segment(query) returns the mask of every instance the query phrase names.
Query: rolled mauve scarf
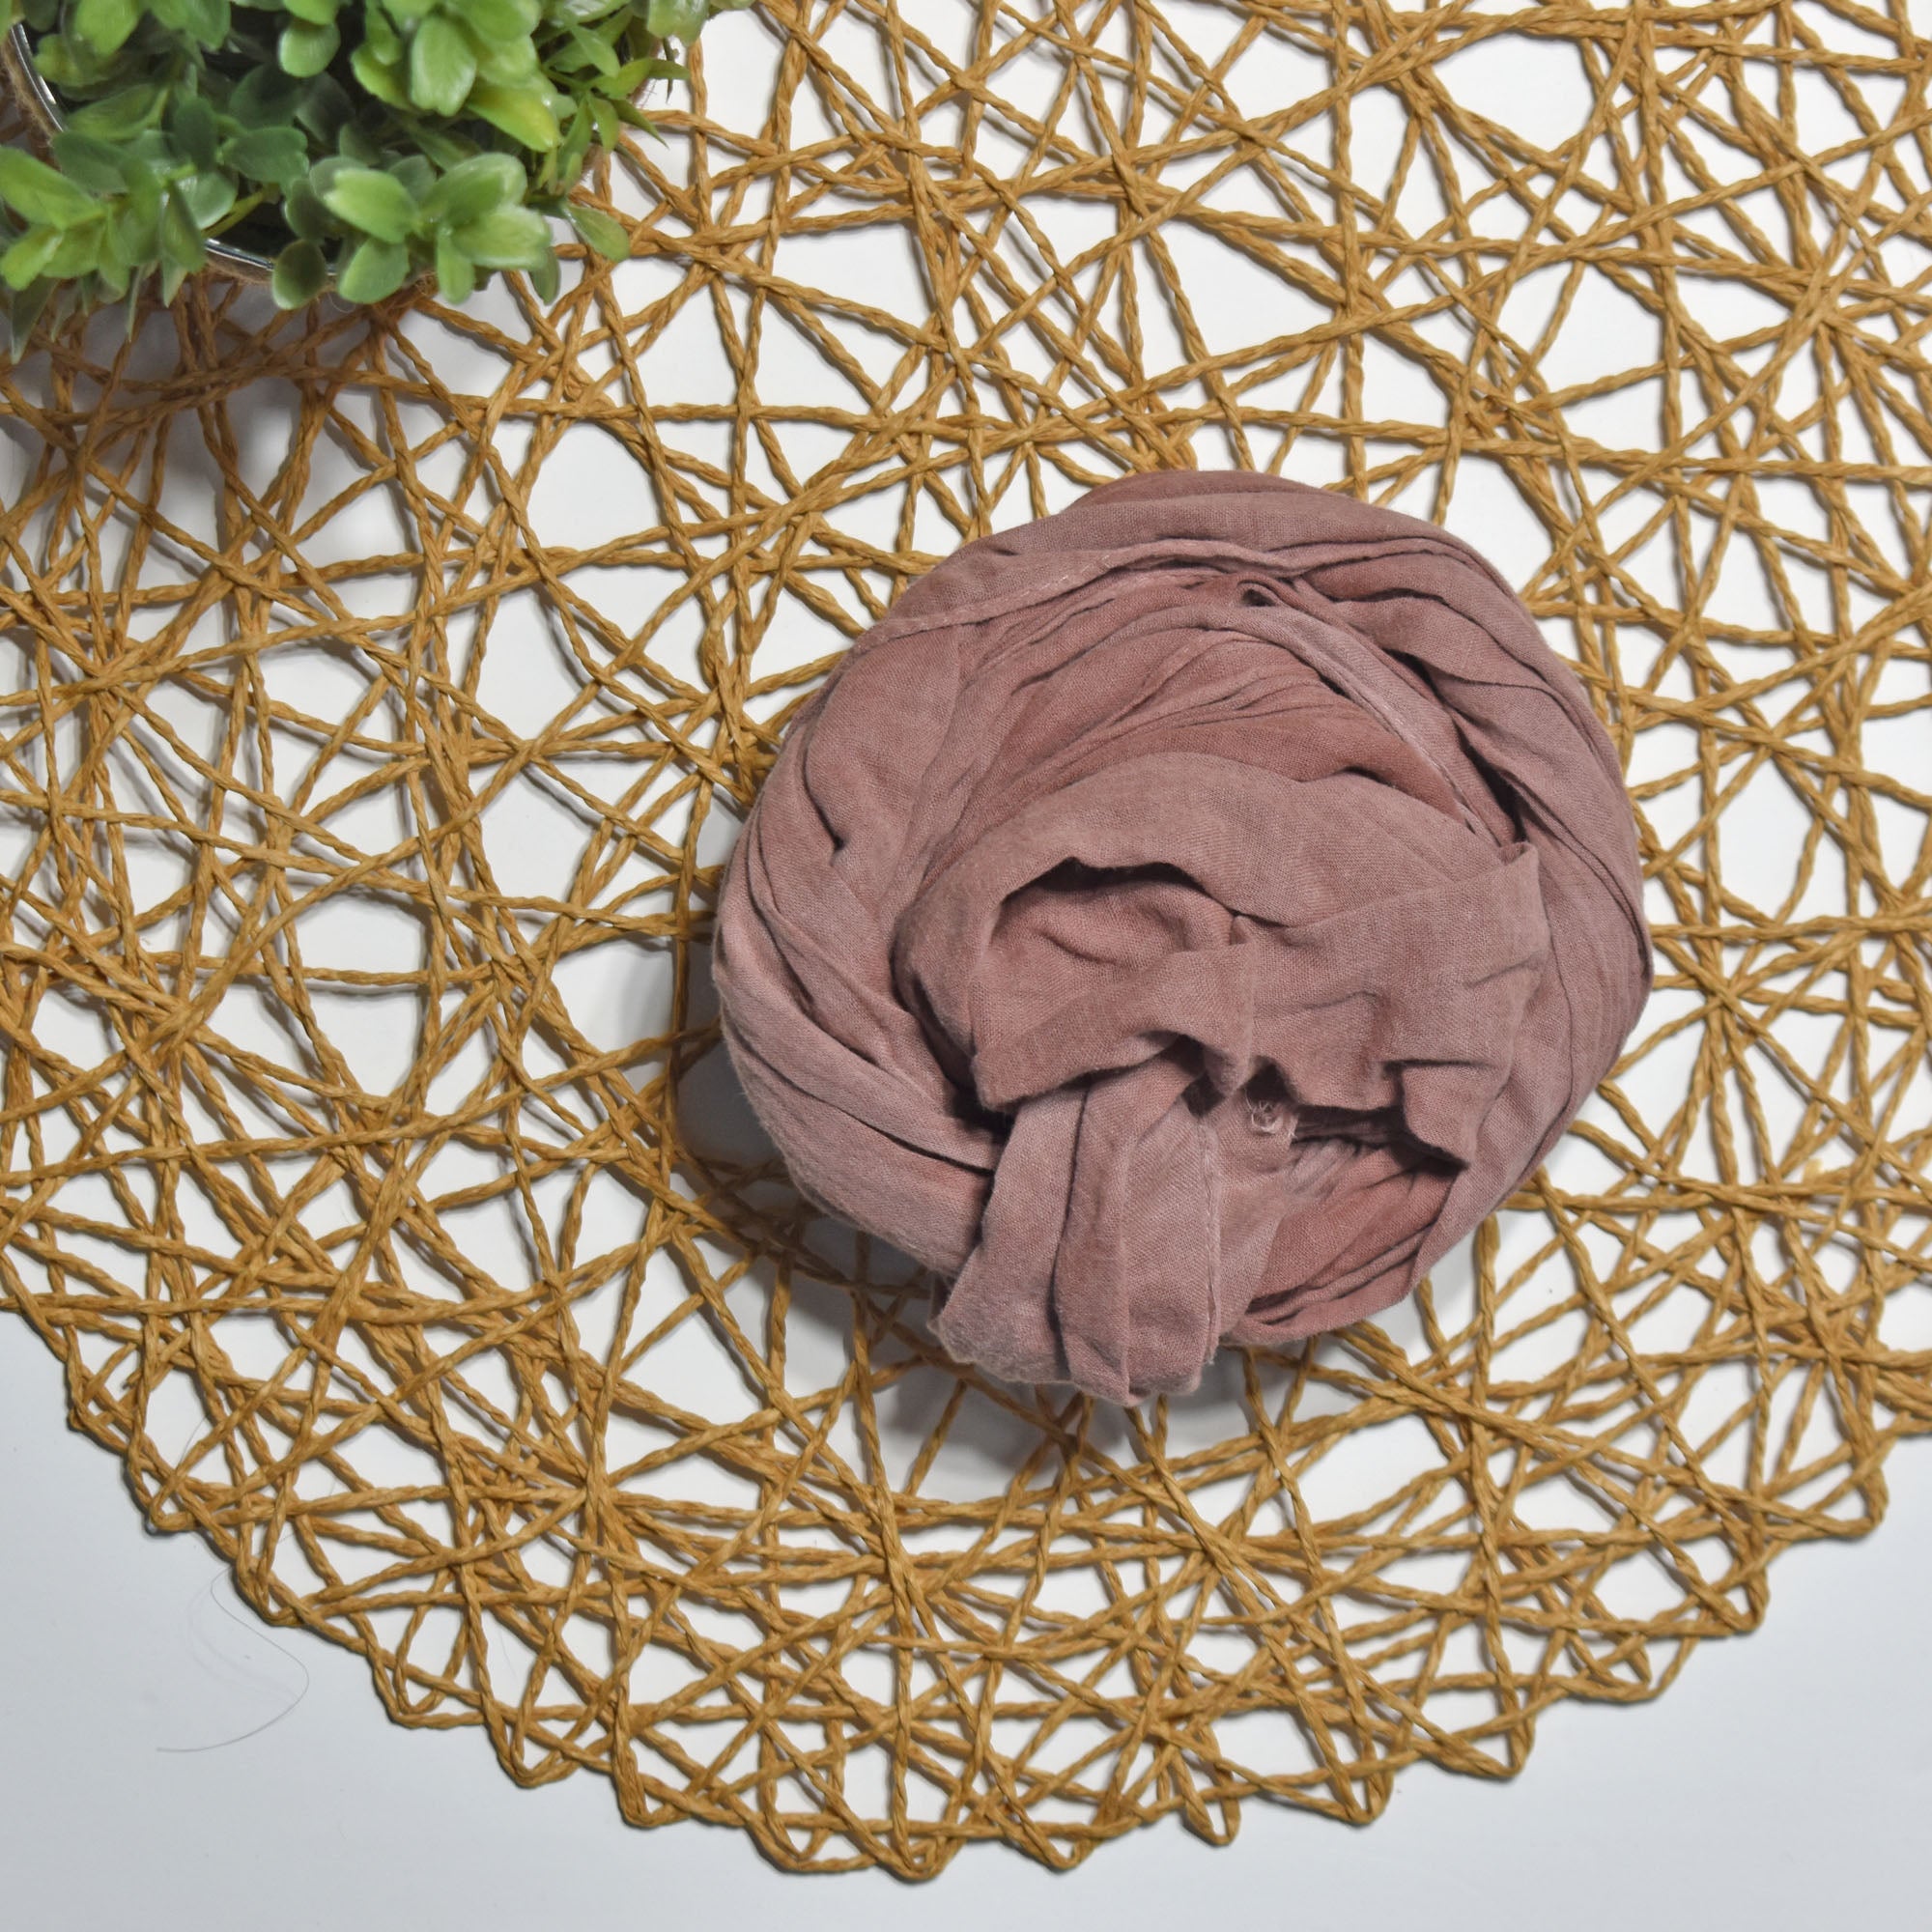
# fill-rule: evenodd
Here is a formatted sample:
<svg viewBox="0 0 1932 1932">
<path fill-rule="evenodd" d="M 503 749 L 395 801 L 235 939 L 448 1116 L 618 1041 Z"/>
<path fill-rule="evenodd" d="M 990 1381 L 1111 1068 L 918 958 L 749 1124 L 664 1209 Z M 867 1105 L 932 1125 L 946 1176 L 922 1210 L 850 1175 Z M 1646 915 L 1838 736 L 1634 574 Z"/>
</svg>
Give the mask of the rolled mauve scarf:
<svg viewBox="0 0 1932 1932">
<path fill-rule="evenodd" d="M 1014 1379 L 1070 1383 L 1117 1402 L 1191 1389 L 1219 1343 L 1278 1343 L 1341 1325 L 1393 1304 L 1541 1160 L 1611 1064 L 1651 984 L 1634 824 L 1612 749 L 1576 680 L 1497 573 L 1458 538 L 1406 515 L 1264 475 L 1174 472 L 1118 481 L 1031 526 L 970 544 L 913 586 L 799 711 L 728 867 L 717 929 L 724 1036 L 751 1101 L 808 1196 L 947 1275 L 934 1328 L 950 1352 Z"/>
</svg>

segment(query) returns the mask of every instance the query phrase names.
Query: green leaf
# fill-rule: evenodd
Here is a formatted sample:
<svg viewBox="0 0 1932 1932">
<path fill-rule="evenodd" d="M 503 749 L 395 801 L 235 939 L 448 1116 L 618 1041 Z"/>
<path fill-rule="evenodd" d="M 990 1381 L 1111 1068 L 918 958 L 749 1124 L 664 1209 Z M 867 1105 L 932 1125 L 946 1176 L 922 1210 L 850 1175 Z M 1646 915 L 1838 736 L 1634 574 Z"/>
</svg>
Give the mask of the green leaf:
<svg viewBox="0 0 1932 1932">
<path fill-rule="evenodd" d="M 488 81 L 474 85 L 468 99 L 469 109 L 526 148 L 543 153 L 556 146 L 562 133 L 540 87 L 506 88 Z"/>
<path fill-rule="evenodd" d="M 100 203 L 53 168 L 17 148 L 0 146 L 0 197 L 25 220 L 63 229 L 86 220 L 99 211 Z"/>
<path fill-rule="evenodd" d="M 628 103 L 630 99 L 646 81 L 655 78 L 680 79 L 687 77 L 688 71 L 683 65 L 649 56 L 630 61 L 614 74 L 590 83 L 598 94 Z"/>
<path fill-rule="evenodd" d="M 244 129 L 222 144 L 219 153 L 220 162 L 253 181 L 285 185 L 303 172 L 308 160 L 307 143 L 301 131 L 292 128 Z"/>
<path fill-rule="evenodd" d="M 516 87 L 535 82 L 539 79 L 540 66 L 534 43 L 527 35 L 500 41 L 482 41 L 472 30 L 468 37 L 475 50 L 480 77 L 502 86 Z"/>
<path fill-rule="evenodd" d="M 162 199 L 158 182 L 145 171 L 131 183 L 127 198 L 111 218 L 116 256 L 131 265 L 153 263 L 159 252 L 159 226 Z"/>
<path fill-rule="evenodd" d="M 52 34 L 41 39 L 34 50 L 34 65 L 49 85 L 62 90 L 75 90 L 98 83 L 99 64 L 86 47 L 71 42 L 62 35 Z"/>
<path fill-rule="evenodd" d="M 336 174 L 322 197 L 327 209 L 345 223 L 385 243 L 398 243 L 406 240 L 418 221 L 419 209 L 406 186 L 391 175 L 372 168 L 347 167 Z"/>
<path fill-rule="evenodd" d="M 436 265 L 439 294 L 444 301 L 455 305 L 467 301 L 474 291 L 477 279 L 474 267 L 447 233 L 439 235 L 436 252 Z"/>
<path fill-rule="evenodd" d="M 340 44 L 339 32 L 333 24 L 320 25 L 293 20 L 281 33 L 277 47 L 278 62 L 284 72 L 298 77 L 308 77 L 321 72 L 334 56 Z"/>
<path fill-rule="evenodd" d="M 452 231 L 455 243 L 477 266 L 493 269 L 533 268 L 541 261 L 554 258 L 547 223 L 534 211 L 522 207 L 499 207 Z"/>
<path fill-rule="evenodd" d="M 619 65 L 617 57 L 608 42 L 579 30 L 572 30 L 568 43 L 577 56 L 580 65 L 589 67 L 604 74 L 613 73 Z"/>
<path fill-rule="evenodd" d="M 208 48 L 219 48 L 227 39 L 230 22 L 228 0 L 146 0 L 148 11 L 173 33 Z"/>
<path fill-rule="evenodd" d="M 566 211 L 570 220 L 585 243 L 598 254 L 612 262 L 627 260 L 631 253 L 632 237 L 622 223 L 601 211 L 572 201 Z"/>
<path fill-rule="evenodd" d="M 351 70 L 363 90 L 384 104 L 398 108 L 408 108 L 409 97 L 398 67 L 382 62 L 366 43 L 356 47 L 351 54 Z"/>
<path fill-rule="evenodd" d="M 672 40 L 688 46 L 697 39 L 709 13 L 708 0 L 650 0 L 646 20 L 647 31 L 657 38 Z"/>
<path fill-rule="evenodd" d="M 477 64 L 467 35 L 448 18 L 438 14 L 423 21 L 416 31 L 410 47 L 409 90 L 412 102 L 427 111 L 453 117 L 462 107 L 476 77 Z"/>
<path fill-rule="evenodd" d="M 541 172 L 542 183 L 547 188 L 566 185 L 578 180 L 583 174 L 589 136 L 587 119 L 580 129 L 567 136 L 565 145 L 554 152 L 547 160 Z"/>
<path fill-rule="evenodd" d="M 91 273 L 99 264 L 106 235 L 106 223 L 97 222 L 62 231 L 45 266 L 45 272 L 53 278 L 65 280 Z"/>
<path fill-rule="evenodd" d="M 529 268 L 529 274 L 533 290 L 543 303 L 550 304 L 555 301 L 560 287 L 560 270 L 557 258 L 553 251 Z"/>
<path fill-rule="evenodd" d="M 282 214 L 292 233 L 298 239 L 320 241 L 331 233 L 331 226 L 327 210 L 310 180 L 305 178 L 290 183 L 283 193 Z"/>
<path fill-rule="evenodd" d="M 205 48 L 220 48 L 227 40 L 230 28 L 229 0 L 178 0 L 183 29 Z"/>
<path fill-rule="evenodd" d="M 338 153 L 348 163 L 380 169 L 387 158 L 386 149 L 358 122 L 351 120 L 338 132 Z"/>
<path fill-rule="evenodd" d="M 289 243 L 275 258 L 271 280 L 271 292 L 275 302 L 285 310 L 303 307 L 321 293 L 327 280 L 327 265 L 321 249 L 313 241 L 298 240 Z"/>
<path fill-rule="evenodd" d="M 208 100 L 194 94 L 175 99 L 170 118 L 170 129 L 182 153 L 197 169 L 207 170 L 215 167 L 219 138 L 214 110 Z"/>
<path fill-rule="evenodd" d="M 282 9 L 298 20 L 321 26 L 335 25 L 340 0 L 281 0 Z"/>
<path fill-rule="evenodd" d="M 118 222 L 111 216 L 103 225 L 100 252 L 102 266 L 118 268 L 121 271 L 141 265 L 130 259 L 123 242 L 123 232 Z"/>
<path fill-rule="evenodd" d="M 116 193 L 127 185 L 127 177 L 120 155 L 112 146 L 72 128 L 64 128 L 53 136 L 50 145 L 61 173 L 76 185 L 94 193 Z"/>
<path fill-rule="evenodd" d="M 436 169 L 424 156 L 412 153 L 405 155 L 387 165 L 384 170 L 404 185 L 417 205 L 433 186 L 438 177 Z"/>
<path fill-rule="evenodd" d="M 338 292 L 346 301 L 360 303 L 380 301 L 401 287 L 409 275 L 410 260 L 407 249 L 398 245 L 369 239 L 355 247 L 336 279 Z"/>
<path fill-rule="evenodd" d="M 447 171 L 422 199 L 423 215 L 452 228 L 473 220 L 501 205 L 520 205 L 527 187 L 525 170 L 513 156 L 497 152 L 472 156 Z"/>
<path fill-rule="evenodd" d="M 571 185 L 582 175 L 592 135 L 592 125 L 586 108 L 580 102 L 563 131 L 559 145 L 543 159 L 537 177 L 546 187 Z"/>
<path fill-rule="evenodd" d="M 303 87 L 293 116 L 296 123 L 309 133 L 324 148 L 332 146 L 340 128 L 355 113 L 355 105 L 346 88 L 331 74 L 326 72 L 309 79 Z"/>
<path fill-rule="evenodd" d="M 160 253 L 164 264 L 185 273 L 199 269 L 206 260 L 205 238 L 195 224 L 187 207 L 179 194 L 170 193 L 163 204 L 159 226 Z"/>
<path fill-rule="evenodd" d="M 402 61 L 404 50 L 404 38 L 387 10 L 381 6 L 365 6 L 363 10 L 363 43 L 385 67 L 395 67 Z"/>
<path fill-rule="evenodd" d="M 213 228 L 233 207 L 237 197 L 236 185 L 232 178 L 220 171 L 193 174 L 177 185 L 175 192 L 181 198 L 197 229 L 205 234 Z"/>
<path fill-rule="evenodd" d="M 49 280 L 43 280 L 15 295 L 6 306 L 12 353 L 17 357 L 24 354 L 36 324 L 41 318 L 55 291 L 55 285 Z"/>
<path fill-rule="evenodd" d="M 35 227 L 29 229 L 12 243 L 0 257 L 0 277 L 12 291 L 23 290 L 42 275 L 61 240 L 62 230 L 45 227 Z"/>
<path fill-rule="evenodd" d="M 172 168 L 180 158 L 169 136 L 159 127 L 147 127 L 117 146 L 131 170 L 137 167 L 150 171 L 158 168 Z"/>
<path fill-rule="evenodd" d="M 529 35 L 541 18 L 540 0 L 462 0 L 461 13 L 473 31 L 486 42 L 503 42 Z"/>
<path fill-rule="evenodd" d="M 95 53 L 103 57 L 111 55 L 123 46 L 139 21 L 142 10 L 140 0 L 76 0 L 72 15 L 72 32 Z"/>
<path fill-rule="evenodd" d="M 435 123 L 427 120 L 419 120 L 414 130 L 416 144 L 424 157 L 438 170 L 449 170 L 477 153 L 476 143 L 457 134 L 450 133 Z"/>
<path fill-rule="evenodd" d="M 226 103 L 229 114 L 243 125 L 254 127 L 279 127 L 290 121 L 304 91 L 300 83 L 275 67 L 265 64 L 251 69 L 230 93 Z"/>
<path fill-rule="evenodd" d="M 71 115 L 69 125 L 107 142 L 125 145 L 156 123 L 165 99 L 160 88 L 151 83 L 139 83 L 85 104 Z"/>
<path fill-rule="evenodd" d="M 587 58 L 572 42 L 547 50 L 544 60 L 545 71 L 553 85 L 570 87 L 586 69 L 594 69 L 597 63 Z"/>
</svg>

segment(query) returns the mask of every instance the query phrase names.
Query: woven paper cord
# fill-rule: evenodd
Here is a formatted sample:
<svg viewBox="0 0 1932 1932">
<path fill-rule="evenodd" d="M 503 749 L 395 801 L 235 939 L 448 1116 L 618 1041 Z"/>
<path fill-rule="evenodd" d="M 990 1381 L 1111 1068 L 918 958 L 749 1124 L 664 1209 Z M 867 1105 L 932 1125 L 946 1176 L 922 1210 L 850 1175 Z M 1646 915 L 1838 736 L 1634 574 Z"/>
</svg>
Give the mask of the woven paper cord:
<svg viewBox="0 0 1932 1932">
<path fill-rule="evenodd" d="M 517 1779 L 607 1772 L 630 1821 L 726 1820 L 785 1865 L 934 1871 L 975 1838 L 1062 1863 L 1159 1814 L 1223 1838 L 1257 1793 L 1361 1820 L 1416 1759 L 1489 1776 L 1516 1769 L 1553 1701 L 1653 1696 L 1699 1641 L 1756 1624 L 1778 1551 L 1878 1520 L 1887 1451 L 1931 1420 L 1928 509 L 1932 213 L 1926 52 L 1904 2 L 1398 12 L 1376 5 L 773 6 L 707 37 L 712 82 L 601 183 L 639 228 L 639 260 L 568 284 L 560 302 L 280 318 L 224 283 L 196 288 L 123 350 L 110 317 L 3 372 L 5 1298 L 65 1364 L 74 1422 L 117 1452 L 152 1522 L 203 1533 L 263 1614 L 356 1647 L 402 1722 L 481 1724 Z M 1292 1355 L 1226 1358 L 1199 1397 L 1130 1414 L 957 1378 L 934 1353 L 904 1268 L 805 1214 L 723 1077 L 703 956 L 719 863 L 795 699 L 903 582 L 972 531 L 1036 514 L 1125 469 L 1229 462 L 1277 468 L 1434 515 L 1506 556 L 1627 750 L 1652 882 L 1661 989 L 1624 1065 L 1553 1160 L 1415 1307 Z"/>
</svg>

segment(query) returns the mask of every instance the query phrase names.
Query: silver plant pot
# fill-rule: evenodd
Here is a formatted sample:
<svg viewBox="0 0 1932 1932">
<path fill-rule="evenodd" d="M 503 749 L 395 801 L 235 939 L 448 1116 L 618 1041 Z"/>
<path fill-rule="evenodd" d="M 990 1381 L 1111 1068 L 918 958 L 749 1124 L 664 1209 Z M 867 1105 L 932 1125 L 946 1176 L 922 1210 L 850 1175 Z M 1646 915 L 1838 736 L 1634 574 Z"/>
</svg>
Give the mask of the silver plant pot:
<svg viewBox="0 0 1932 1932">
<path fill-rule="evenodd" d="M 14 24 L 0 44 L 0 70 L 44 143 L 65 126 L 65 117 L 56 96 L 33 64 L 31 42 L 24 24 Z M 243 281 L 267 284 L 272 275 L 272 258 L 213 238 L 207 242 L 208 266 Z"/>
</svg>

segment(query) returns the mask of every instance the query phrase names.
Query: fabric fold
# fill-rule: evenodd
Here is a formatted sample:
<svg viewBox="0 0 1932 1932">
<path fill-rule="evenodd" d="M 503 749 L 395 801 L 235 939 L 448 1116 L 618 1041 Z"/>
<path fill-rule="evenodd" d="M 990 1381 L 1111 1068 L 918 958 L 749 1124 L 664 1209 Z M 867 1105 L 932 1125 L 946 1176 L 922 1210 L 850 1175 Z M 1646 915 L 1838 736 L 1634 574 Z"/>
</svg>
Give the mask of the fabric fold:
<svg viewBox="0 0 1932 1932">
<path fill-rule="evenodd" d="M 715 953 L 724 1037 L 750 1099 L 809 1195 L 945 1275 L 934 1329 L 951 1352 L 1012 1379 L 1073 1383 L 1115 1402 L 1192 1388 L 1219 1345 L 1284 1343 L 1387 1308 L 1535 1167 L 1612 1063 L 1651 985 L 1634 830 L 1614 753 L 1578 682 L 1492 568 L 1454 536 L 1398 513 L 1265 476 L 1165 473 L 1105 486 L 1053 518 L 967 546 L 914 585 L 799 712 L 725 873 Z"/>
</svg>

